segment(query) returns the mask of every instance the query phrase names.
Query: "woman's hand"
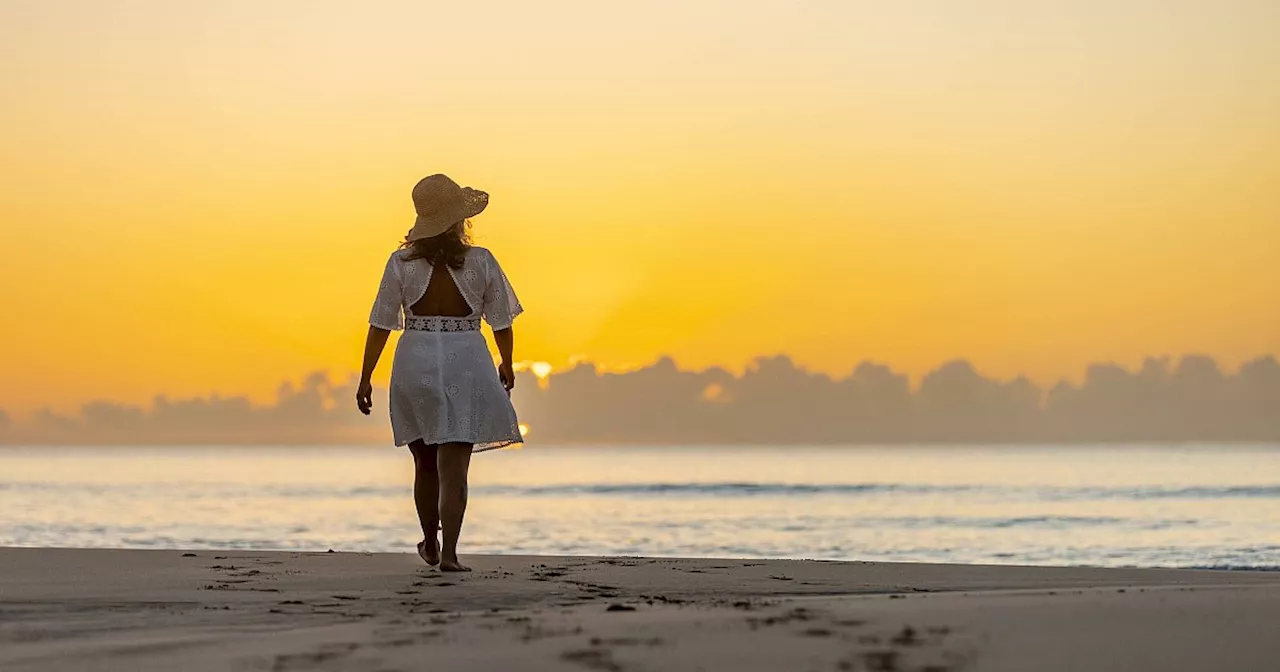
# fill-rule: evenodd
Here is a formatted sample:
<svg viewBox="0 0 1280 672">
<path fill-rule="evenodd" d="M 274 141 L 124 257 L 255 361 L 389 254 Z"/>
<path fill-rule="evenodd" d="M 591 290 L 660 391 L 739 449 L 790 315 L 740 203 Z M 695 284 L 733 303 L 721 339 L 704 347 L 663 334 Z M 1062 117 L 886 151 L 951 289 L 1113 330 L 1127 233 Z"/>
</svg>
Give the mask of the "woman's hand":
<svg viewBox="0 0 1280 672">
<path fill-rule="evenodd" d="M 515 375 L 513 365 L 508 362 L 503 362 L 499 368 L 499 372 L 500 378 L 504 387 L 508 393 L 515 387 Z"/>
<path fill-rule="evenodd" d="M 369 416 L 372 406 L 371 396 L 372 392 L 372 384 L 367 380 L 361 380 L 357 388 L 356 397 L 357 406 L 361 413 Z"/>
</svg>

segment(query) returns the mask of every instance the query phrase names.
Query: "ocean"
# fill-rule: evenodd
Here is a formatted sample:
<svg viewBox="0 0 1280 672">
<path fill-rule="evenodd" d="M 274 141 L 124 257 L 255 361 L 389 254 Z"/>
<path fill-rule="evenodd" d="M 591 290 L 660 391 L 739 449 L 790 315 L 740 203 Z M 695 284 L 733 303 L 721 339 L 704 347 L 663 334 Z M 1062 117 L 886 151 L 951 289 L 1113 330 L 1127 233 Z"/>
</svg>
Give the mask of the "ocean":
<svg viewBox="0 0 1280 672">
<path fill-rule="evenodd" d="M 1280 445 L 1108 446 L 592 447 L 537 446 L 480 454 L 473 458 L 470 505 L 461 549 L 465 553 L 621 555 L 862 560 L 1006 564 L 1280 569 Z M 386 447 L 0 447 L 0 542 L 2 546 L 310 550 L 409 552 L 420 537 L 411 499 L 412 465 L 407 451 Z"/>
</svg>

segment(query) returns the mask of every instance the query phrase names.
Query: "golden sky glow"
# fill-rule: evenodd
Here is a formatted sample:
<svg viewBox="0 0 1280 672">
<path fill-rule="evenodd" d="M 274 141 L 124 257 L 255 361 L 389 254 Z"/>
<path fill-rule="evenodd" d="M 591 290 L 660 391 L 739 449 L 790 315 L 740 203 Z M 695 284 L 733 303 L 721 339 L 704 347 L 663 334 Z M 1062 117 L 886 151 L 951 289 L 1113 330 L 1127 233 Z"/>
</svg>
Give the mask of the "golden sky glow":
<svg viewBox="0 0 1280 672">
<path fill-rule="evenodd" d="M 0 252 L 0 408 L 21 412 L 102 398 L 141 403 L 157 393 L 272 395 L 276 384 L 314 370 L 356 371 L 368 312 L 385 257 L 412 223 L 409 189 L 423 175 L 440 171 L 493 194 L 474 231 L 501 260 L 529 312 L 518 322 L 519 356 L 562 366 L 576 356 L 623 368 L 671 353 L 682 366 L 740 368 L 758 354 L 786 353 L 813 369 L 842 374 L 869 357 L 916 375 L 951 357 L 968 357 L 990 376 L 1077 377 L 1089 361 L 1133 363 L 1146 354 L 1200 352 L 1230 365 L 1280 348 L 1280 3 L 1263 0 L 888 2 L 679 0 L 622 5 L 596 2 L 88 2 L 9 0 L 0 3 L 0 220 L 5 230 Z"/>
</svg>

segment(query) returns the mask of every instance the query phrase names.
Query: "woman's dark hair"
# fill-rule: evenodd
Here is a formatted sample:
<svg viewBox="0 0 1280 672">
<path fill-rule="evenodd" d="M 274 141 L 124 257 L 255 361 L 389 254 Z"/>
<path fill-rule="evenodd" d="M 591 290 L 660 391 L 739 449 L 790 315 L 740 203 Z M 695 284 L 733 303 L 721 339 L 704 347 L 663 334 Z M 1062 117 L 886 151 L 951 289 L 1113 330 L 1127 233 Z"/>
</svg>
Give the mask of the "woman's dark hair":
<svg viewBox="0 0 1280 672">
<path fill-rule="evenodd" d="M 470 229 L 470 220 L 462 220 L 443 233 L 433 237 L 404 242 L 400 247 L 410 250 L 405 260 L 424 259 L 434 267 L 441 262 L 457 271 L 464 266 L 466 252 L 471 247 Z"/>
</svg>

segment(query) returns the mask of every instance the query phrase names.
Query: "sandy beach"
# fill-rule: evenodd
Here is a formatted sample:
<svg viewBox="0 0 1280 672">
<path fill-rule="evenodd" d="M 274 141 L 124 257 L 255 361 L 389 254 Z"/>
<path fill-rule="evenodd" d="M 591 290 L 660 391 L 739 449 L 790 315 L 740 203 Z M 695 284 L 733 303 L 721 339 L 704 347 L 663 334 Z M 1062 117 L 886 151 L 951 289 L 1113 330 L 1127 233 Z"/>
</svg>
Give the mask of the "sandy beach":
<svg viewBox="0 0 1280 672">
<path fill-rule="evenodd" d="M 652 670 L 1163 670 L 1274 670 L 1280 658 L 1280 573 L 695 559 L 472 556 L 473 574 L 441 574 L 409 554 L 95 550 L 0 548 L 0 669 L 7 670 Z"/>
</svg>

